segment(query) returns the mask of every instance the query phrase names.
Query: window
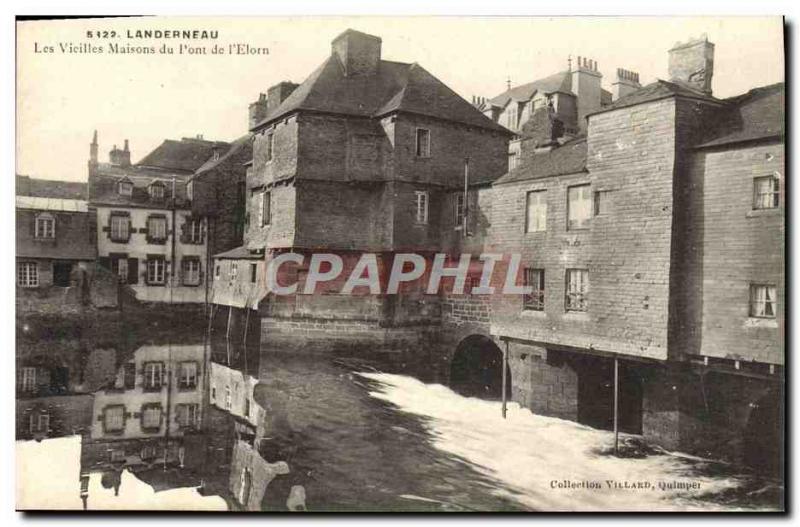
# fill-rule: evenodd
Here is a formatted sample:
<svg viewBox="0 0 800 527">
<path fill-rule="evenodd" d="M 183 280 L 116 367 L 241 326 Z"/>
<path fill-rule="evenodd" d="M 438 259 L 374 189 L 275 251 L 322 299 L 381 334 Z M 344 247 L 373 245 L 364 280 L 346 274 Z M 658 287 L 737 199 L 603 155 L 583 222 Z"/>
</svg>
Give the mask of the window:
<svg viewBox="0 0 800 527">
<path fill-rule="evenodd" d="M 29 430 L 31 434 L 45 434 L 49 431 L 49 427 L 50 419 L 49 413 L 32 413 L 29 418 Z"/>
<path fill-rule="evenodd" d="M 194 181 L 191 181 L 187 183 L 186 188 L 187 199 L 191 201 L 193 198 L 194 185 Z"/>
<path fill-rule="evenodd" d="M 232 405 L 232 392 L 230 386 L 226 386 L 225 391 L 225 408 L 227 409 L 231 409 Z"/>
<path fill-rule="evenodd" d="M 244 403 L 244 416 L 248 418 L 250 417 L 250 411 L 251 405 L 250 400 L 249 398 L 245 398 Z"/>
<path fill-rule="evenodd" d="M 112 241 L 117 242 L 128 242 L 130 235 L 130 217 L 118 214 L 112 214 L 110 217 L 110 236 Z"/>
<path fill-rule="evenodd" d="M 415 191 L 415 218 L 417 224 L 428 224 L 428 209 L 429 195 L 427 191 Z"/>
<path fill-rule="evenodd" d="M 187 361 L 185 362 L 181 362 L 179 366 L 179 377 L 178 381 L 180 389 L 195 389 L 197 385 L 198 367 L 197 363 L 193 361 Z"/>
<path fill-rule="evenodd" d="M 547 206 L 546 198 L 547 194 L 545 190 L 528 192 L 526 196 L 526 217 L 525 232 L 541 232 L 546 230 Z"/>
<path fill-rule="evenodd" d="M 35 239 L 55 239 L 55 220 L 54 216 L 48 213 L 43 213 L 36 216 L 35 221 Z"/>
<path fill-rule="evenodd" d="M 515 153 L 511 153 L 508 158 L 509 170 L 513 170 L 519 166 L 519 156 Z"/>
<path fill-rule="evenodd" d="M 152 199 L 156 200 L 160 200 L 164 198 L 165 194 L 165 188 L 163 184 L 159 182 L 157 182 L 150 185 L 149 190 L 150 195 Z"/>
<path fill-rule="evenodd" d="M 523 297 L 523 309 L 528 310 L 543 311 L 544 305 L 545 282 L 544 281 L 545 273 L 543 269 L 526 268 L 524 271 L 524 285 L 533 287 L 531 293 L 527 294 Z"/>
<path fill-rule="evenodd" d="M 156 445 L 151 444 L 142 446 L 140 451 L 140 455 L 141 459 L 145 461 L 150 460 L 156 458 L 158 454 L 158 450 Z"/>
<path fill-rule="evenodd" d="M 160 390 L 163 383 L 164 366 L 162 362 L 146 362 L 144 365 L 144 370 L 143 383 L 144 389 L 152 391 L 156 390 Z"/>
<path fill-rule="evenodd" d="M 156 256 L 154 257 L 151 256 L 147 261 L 147 283 L 151 285 L 161 285 L 165 284 L 165 279 L 166 263 L 163 257 Z"/>
<path fill-rule="evenodd" d="M 36 386 L 36 367 L 23 367 L 20 372 L 21 378 L 21 386 L 23 391 L 28 392 L 35 390 Z"/>
<path fill-rule="evenodd" d="M 273 159 L 274 135 L 274 133 L 268 133 L 266 137 L 266 161 L 268 162 Z"/>
<path fill-rule="evenodd" d="M 200 284 L 201 280 L 200 276 L 201 264 L 200 260 L 196 258 L 184 258 L 182 261 L 183 266 L 182 283 L 185 285 L 195 286 Z"/>
<path fill-rule="evenodd" d="M 568 269 L 566 277 L 566 296 L 565 307 L 566 311 L 575 311 L 582 312 L 587 310 L 588 290 L 588 270 L 582 269 Z"/>
<path fill-rule="evenodd" d="M 194 429 L 198 428 L 199 422 L 199 406 L 196 404 L 177 404 L 175 408 L 176 412 L 176 421 L 181 428 L 187 428 Z"/>
<path fill-rule="evenodd" d="M 187 220 L 185 228 L 186 237 L 186 241 L 191 244 L 203 244 L 203 238 L 202 221 L 196 219 L 194 220 Z"/>
<path fill-rule="evenodd" d="M 211 394 L 210 398 L 212 402 L 215 401 L 216 401 L 216 387 L 212 386 L 211 389 Z"/>
<path fill-rule="evenodd" d="M 150 403 L 142 405 L 141 418 L 141 427 L 146 430 L 157 430 L 161 428 L 162 412 L 161 403 Z"/>
<path fill-rule="evenodd" d="M 264 191 L 260 194 L 259 213 L 259 222 L 261 226 L 269 225 L 271 222 L 271 192 Z"/>
<path fill-rule="evenodd" d="M 609 191 L 598 191 L 594 193 L 594 215 L 597 216 L 604 215 L 608 213 L 610 209 L 610 196 L 611 196 Z"/>
<path fill-rule="evenodd" d="M 220 274 L 221 267 L 220 263 L 216 263 L 214 272 L 215 278 L 219 278 Z"/>
<path fill-rule="evenodd" d="M 457 230 L 463 227 L 466 212 L 465 207 L 465 196 L 462 192 L 456 195 L 455 202 L 455 226 Z"/>
<path fill-rule="evenodd" d="M 17 268 L 17 282 L 20 287 L 38 287 L 39 283 L 38 263 L 34 262 L 19 262 Z"/>
<path fill-rule="evenodd" d="M 167 221 L 166 217 L 150 216 L 147 221 L 148 241 L 164 241 L 167 237 Z"/>
<path fill-rule="evenodd" d="M 118 279 L 121 283 L 127 283 L 129 270 L 128 261 L 127 257 L 121 257 L 117 258 L 113 258 L 111 263 L 112 267 L 112 271 L 117 275 Z"/>
<path fill-rule="evenodd" d="M 238 274 L 238 262 L 231 262 L 230 265 L 229 277 L 231 280 L 235 280 Z"/>
<path fill-rule="evenodd" d="M 750 307 L 749 312 L 751 317 L 764 318 L 775 318 L 776 314 L 776 286 L 768 284 L 750 284 Z"/>
<path fill-rule="evenodd" d="M 118 185 L 118 194 L 125 196 L 132 196 L 133 188 L 133 183 L 130 181 L 120 181 Z"/>
<path fill-rule="evenodd" d="M 251 263 L 250 266 L 250 279 L 251 283 L 255 283 L 257 279 L 257 264 L 255 263 Z"/>
<path fill-rule="evenodd" d="M 568 223 L 567 230 L 584 229 L 589 228 L 589 223 L 592 211 L 592 199 L 590 185 L 585 185 L 573 186 L 568 188 L 567 206 L 568 210 Z"/>
<path fill-rule="evenodd" d="M 430 130 L 422 128 L 416 128 L 416 157 L 430 157 Z"/>
<path fill-rule="evenodd" d="M 508 108 L 507 115 L 507 126 L 512 129 L 516 129 L 518 124 L 518 109 L 515 103 L 512 101 Z"/>
<path fill-rule="evenodd" d="M 776 175 L 754 178 L 754 194 L 753 209 L 764 209 L 777 208 L 780 203 L 780 181 Z"/>
<path fill-rule="evenodd" d="M 122 405 L 112 405 L 104 408 L 103 413 L 103 428 L 106 433 L 121 432 L 125 426 L 125 407 Z"/>
</svg>

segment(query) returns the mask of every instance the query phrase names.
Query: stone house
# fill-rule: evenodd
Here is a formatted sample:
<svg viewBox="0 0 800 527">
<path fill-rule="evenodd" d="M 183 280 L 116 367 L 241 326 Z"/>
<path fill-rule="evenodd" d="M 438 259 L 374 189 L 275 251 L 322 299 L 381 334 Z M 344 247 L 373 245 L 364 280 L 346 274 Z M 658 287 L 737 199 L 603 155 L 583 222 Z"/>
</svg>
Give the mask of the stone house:
<svg viewBox="0 0 800 527">
<path fill-rule="evenodd" d="M 90 148 L 89 173 L 89 204 L 97 217 L 97 243 L 98 263 L 115 275 L 134 292 L 138 300 L 146 302 L 197 303 L 207 301 L 206 267 L 207 225 L 204 219 L 193 214 L 187 192 L 187 182 L 196 169 L 230 146 L 226 143 L 207 141 L 201 137 L 165 141 L 136 164 L 131 164 L 128 141 L 122 149 L 115 147 L 110 151 L 108 163 L 99 163 L 97 155 L 98 146 L 96 132 Z"/>
<path fill-rule="evenodd" d="M 714 45 L 703 38 L 676 46 L 670 53 L 670 81 L 660 80 L 628 94 L 588 115 L 586 136 L 565 142 L 522 142 L 522 163 L 493 184 L 490 246 L 523 253 L 519 280 L 532 288 L 531 295 L 491 298 L 489 334 L 508 354 L 512 398 L 536 412 L 579 421 L 601 428 L 612 427 L 614 367 L 619 367 L 619 427 L 624 431 L 641 434 L 664 447 L 754 462 L 774 468 L 780 466 L 784 348 L 784 84 L 758 88 L 738 97 L 718 99 L 711 94 Z"/>
<path fill-rule="evenodd" d="M 94 275 L 94 263 L 97 253 L 97 248 L 95 235 L 96 217 L 86 202 L 86 184 L 34 179 L 26 176 L 17 176 L 16 217 L 16 265 L 17 305 L 23 311 L 51 308 L 56 310 L 91 304 L 90 288 Z"/>
<path fill-rule="evenodd" d="M 261 120 L 254 125 L 253 161 L 247 172 L 247 216 L 243 247 L 216 257 L 213 299 L 223 305 L 258 309 L 267 346 L 310 349 L 352 345 L 347 335 L 359 336 L 359 345 L 402 348 L 416 345 L 437 327 L 440 309 L 438 296 L 406 291 L 406 295 L 372 295 L 359 291 L 355 296 L 335 294 L 336 281 L 325 284 L 326 294 L 267 296 L 263 275 L 264 263 L 287 251 L 309 255 L 317 248 L 342 255 L 345 276 L 364 252 L 376 252 L 380 269 L 390 269 L 396 252 L 435 253 L 445 245 L 451 252 L 462 250 L 465 172 L 470 201 L 477 200 L 478 191 L 505 172 L 507 143 L 511 133 L 485 116 L 419 65 L 382 60 L 379 38 L 349 29 L 333 40 L 330 56 L 299 86 L 283 82 L 268 91 Z M 308 272 L 307 265 L 285 270 L 288 280 L 298 280 L 302 289 Z M 477 249 L 481 244 L 474 240 L 467 242 Z"/>
</svg>

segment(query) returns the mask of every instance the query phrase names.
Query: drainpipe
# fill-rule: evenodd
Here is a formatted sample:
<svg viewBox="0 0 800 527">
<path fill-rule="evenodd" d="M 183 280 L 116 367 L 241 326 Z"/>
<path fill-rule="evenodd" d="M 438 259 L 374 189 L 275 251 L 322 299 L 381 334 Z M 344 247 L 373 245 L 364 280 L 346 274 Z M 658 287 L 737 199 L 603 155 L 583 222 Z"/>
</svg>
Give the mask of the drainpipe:
<svg viewBox="0 0 800 527">
<path fill-rule="evenodd" d="M 507 413 L 507 382 L 508 354 L 509 344 L 507 339 L 505 343 L 505 347 L 503 350 L 502 373 L 502 416 L 505 420 Z"/>
<path fill-rule="evenodd" d="M 613 420 L 614 442 L 614 454 L 618 455 L 619 430 L 618 426 L 619 408 L 619 362 L 618 357 L 614 356 L 614 380 L 613 403 Z"/>
<path fill-rule="evenodd" d="M 176 180 L 174 176 L 172 179 L 172 186 L 171 215 L 172 219 L 171 254 L 171 265 L 170 288 L 170 304 L 174 303 L 173 301 L 173 297 L 177 264 L 176 263 L 176 231 L 177 233 L 176 224 L 176 199 L 175 195 L 176 187 Z"/>
<path fill-rule="evenodd" d="M 468 200 L 469 169 L 469 158 L 467 157 L 464 162 L 464 205 L 462 219 L 462 237 L 466 238 L 468 235 L 467 231 L 468 225 L 468 213 L 469 209 Z"/>
</svg>

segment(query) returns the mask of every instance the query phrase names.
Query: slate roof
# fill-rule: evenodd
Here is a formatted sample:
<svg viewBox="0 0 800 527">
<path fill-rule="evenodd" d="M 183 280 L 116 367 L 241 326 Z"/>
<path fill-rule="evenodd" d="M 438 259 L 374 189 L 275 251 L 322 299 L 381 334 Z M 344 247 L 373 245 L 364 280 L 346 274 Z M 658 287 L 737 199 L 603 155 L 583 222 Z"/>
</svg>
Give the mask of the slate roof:
<svg viewBox="0 0 800 527">
<path fill-rule="evenodd" d="M 546 152 L 532 153 L 522 157 L 520 165 L 495 181 L 494 185 L 499 185 L 537 179 L 554 176 L 578 173 L 586 170 L 587 148 L 586 137 L 580 137 L 567 142 Z"/>
<path fill-rule="evenodd" d="M 609 111 L 676 96 L 680 96 L 720 103 L 724 102 L 704 93 L 690 88 L 683 85 L 659 79 L 607 105 L 596 111 L 589 114 L 592 115 Z"/>
<path fill-rule="evenodd" d="M 194 177 L 210 171 L 221 164 L 225 163 L 229 159 L 244 149 L 250 149 L 252 152 L 252 136 L 254 135 L 249 133 L 235 140 L 228 145 L 227 150 L 224 150 L 218 158 L 214 160 L 213 156 L 206 161 L 203 165 L 196 169 Z"/>
<path fill-rule="evenodd" d="M 16 196 L 36 196 L 45 198 L 86 199 L 87 195 L 87 183 L 56 180 L 39 179 L 28 176 L 20 175 L 16 175 Z"/>
<path fill-rule="evenodd" d="M 783 137 L 785 122 L 785 83 L 778 83 L 772 85 L 756 88 L 742 95 L 724 100 L 731 108 L 722 111 L 713 126 L 707 127 L 707 132 L 697 147 L 701 148 L 771 138 Z"/>
<path fill-rule="evenodd" d="M 529 101 L 537 92 L 550 93 L 558 92 L 572 94 L 571 87 L 571 76 L 569 71 L 563 71 L 541 79 L 514 87 L 499 95 L 489 100 L 489 105 L 500 107 L 505 107 L 510 100 L 521 101 Z"/>
<path fill-rule="evenodd" d="M 193 172 L 212 157 L 215 148 L 224 149 L 228 148 L 229 144 L 224 142 L 207 141 L 200 139 L 184 138 L 179 141 L 175 140 L 166 140 L 137 163 L 138 166 L 149 167 L 154 167 L 169 171 Z"/>
<path fill-rule="evenodd" d="M 335 55 L 331 55 L 275 109 L 251 130 L 255 130 L 297 111 L 304 110 L 367 117 L 379 117 L 393 112 L 402 111 L 414 113 L 496 131 L 508 134 L 507 130 L 487 117 L 419 65 L 381 60 L 376 75 L 345 76 L 342 64 Z"/>
<path fill-rule="evenodd" d="M 186 197 L 186 183 L 191 174 L 175 174 L 165 173 L 157 169 L 135 166 L 124 167 L 105 163 L 100 163 L 97 168 L 96 175 L 90 177 L 89 194 L 90 203 L 166 209 L 171 207 L 172 189 L 172 178 L 176 178 L 175 192 L 176 206 L 181 207 L 187 204 Z M 164 199 L 155 200 L 150 197 L 148 187 L 155 182 L 161 182 L 165 185 Z M 121 195 L 118 191 L 118 183 L 125 178 L 134 184 L 132 196 Z"/>
</svg>

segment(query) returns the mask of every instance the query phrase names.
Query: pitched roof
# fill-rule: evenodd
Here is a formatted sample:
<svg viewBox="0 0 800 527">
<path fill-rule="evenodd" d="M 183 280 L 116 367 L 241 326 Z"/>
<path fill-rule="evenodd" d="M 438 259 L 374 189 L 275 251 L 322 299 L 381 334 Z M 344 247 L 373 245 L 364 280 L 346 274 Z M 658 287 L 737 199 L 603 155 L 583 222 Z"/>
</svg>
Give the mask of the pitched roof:
<svg viewBox="0 0 800 527">
<path fill-rule="evenodd" d="M 562 71 L 544 78 L 525 84 L 514 87 L 489 100 L 490 105 L 499 107 L 503 107 L 507 104 L 509 100 L 522 101 L 530 100 L 537 92 L 550 93 L 559 92 L 571 94 L 571 76 L 569 71 Z"/>
<path fill-rule="evenodd" d="M 87 201 L 83 200 L 60 198 L 53 198 L 26 196 L 16 196 L 16 208 L 25 209 L 53 211 L 68 212 L 88 212 L 88 206 Z"/>
<path fill-rule="evenodd" d="M 95 172 L 90 178 L 89 191 L 89 202 L 96 203 L 153 208 L 171 208 L 172 186 L 172 179 L 176 180 L 175 190 L 176 206 L 180 207 L 186 204 L 186 184 L 191 174 L 185 174 L 165 173 L 159 170 L 146 167 L 134 166 L 123 167 L 106 163 L 100 163 Z M 155 182 L 164 182 L 165 190 L 163 199 L 154 199 L 149 195 L 148 187 Z M 127 180 L 134 184 L 131 196 L 121 195 L 118 191 L 118 183 L 123 180 Z"/>
<path fill-rule="evenodd" d="M 179 141 L 173 140 L 166 140 L 137 163 L 138 166 L 151 167 L 172 171 L 192 172 L 205 163 L 213 154 L 215 148 L 226 149 L 229 143 L 202 140 L 202 139 L 183 138 Z"/>
<path fill-rule="evenodd" d="M 586 138 L 582 137 L 574 139 L 548 151 L 542 152 L 534 152 L 526 156 L 522 156 L 520 165 L 495 181 L 494 185 L 499 185 L 537 179 L 554 176 L 578 173 L 586 170 L 587 147 Z"/>
<path fill-rule="evenodd" d="M 254 253 L 249 250 L 244 246 L 239 246 L 224 252 L 218 253 L 213 255 L 213 258 L 224 259 L 256 259 L 256 260 L 264 258 L 263 254 Z"/>
<path fill-rule="evenodd" d="M 628 94 L 594 112 L 588 115 L 592 115 L 618 109 L 675 96 L 680 96 L 704 100 L 717 103 L 722 103 L 722 101 L 704 93 L 680 84 L 659 79 L 654 82 Z"/>
<path fill-rule="evenodd" d="M 229 144 L 227 149 L 222 152 L 218 158 L 211 157 L 195 171 L 195 176 L 207 172 L 224 163 L 240 152 L 244 149 L 250 149 L 252 152 L 252 143 L 251 141 L 253 134 L 250 133 L 238 138 Z"/>
<path fill-rule="evenodd" d="M 721 112 L 716 122 L 706 127 L 707 132 L 701 140 L 698 148 L 717 146 L 721 145 L 783 136 L 785 123 L 785 83 L 779 83 L 753 89 L 745 94 L 725 100 L 731 107 Z"/>
<path fill-rule="evenodd" d="M 86 199 L 87 193 L 87 182 L 75 182 L 56 180 L 39 179 L 28 176 L 20 175 L 16 175 L 16 195 L 21 196 L 35 196 L 47 198 Z"/>
<path fill-rule="evenodd" d="M 300 110 L 325 112 L 366 117 L 377 117 L 397 111 L 410 112 L 501 132 L 509 133 L 505 128 L 495 123 L 458 95 L 419 65 L 381 60 L 376 75 L 345 76 L 343 67 L 337 56 L 331 55 L 296 89 L 277 107 L 252 129 L 258 129 L 269 123 Z"/>
</svg>

